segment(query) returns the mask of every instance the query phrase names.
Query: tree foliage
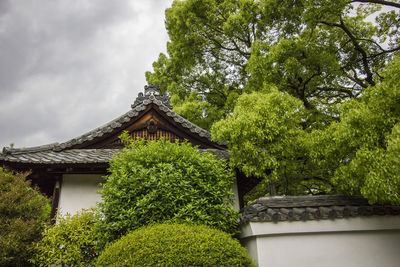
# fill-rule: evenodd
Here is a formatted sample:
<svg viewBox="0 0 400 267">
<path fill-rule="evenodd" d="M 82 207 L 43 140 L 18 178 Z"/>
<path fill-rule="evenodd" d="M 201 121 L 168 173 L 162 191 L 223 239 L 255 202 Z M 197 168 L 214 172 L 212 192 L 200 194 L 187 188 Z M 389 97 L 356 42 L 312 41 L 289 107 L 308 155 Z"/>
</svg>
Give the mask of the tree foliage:
<svg viewBox="0 0 400 267">
<path fill-rule="evenodd" d="M 175 109 L 182 114 L 197 113 L 203 115 L 195 118 L 194 122 L 208 128 L 216 121 L 233 111 L 238 96 L 245 92 L 257 91 L 269 84 L 301 100 L 307 109 L 313 111 L 311 116 L 307 117 L 307 122 L 315 127 L 323 127 L 320 121 L 330 121 L 336 118 L 337 111 L 334 105 L 360 96 L 366 87 L 374 85 L 385 78 L 380 72 L 392 57 L 394 52 L 400 50 L 399 41 L 400 14 L 394 10 L 378 13 L 382 7 L 399 8 L 399 3 L 387 1 L 356 1 L 340 0 L 336 1 L 292 0 L 186 0 L 176 1 L 166 12 L 166 26 L 170 39 L 167 48 L 168 55 L 162 54 L 153 65 L 153 72 L 146 73 L 147 81 L 159 85 L 180 100 Z M 193 102 L 191 98 L 193 91 L 199 99 Z"/>
<path fill-rule="evenodd" d="M 361 193 L 373 203 L 378 202 L 390 202 L 396 204 L 400 204 L 400 126 L 400 58 L 396 57 L 383 74 L 386 77 L 384 81 L 365 90 L 364 94 L 359 100 L 355 99 L 342 106 L 341 122 L 331 124 L 325 131 L 318 130 L 312 133 L 309 140 L 315 140 L 311 145 L 311 158 L 325 171 L 325 175 L 331 177 L 339 193 L 356 194 Z"/>
<path fill-rule="evenodd" d="M 367 88 L 359 99 L 354 99 L 340 106 L 340 121 L 332 123 L 324 129 L 310 129 L 302 126 L 308 111 L 295 97 L 272 90 L 265 93 L 244 94 L 240 97 L 232 115 L 214 125 L 212 130 L 215 140 L 227 140 L 232 157 L 231 164 L 241 169 L 248 175 L 253 175 L 277 182 L 277 190 L 279 194 L 313 194 L 326 193 L 363 194 L 371 203 L 382 202 L 400 203 L 400 164 L 399 160 L 400 142 L 400 58 L 396 57 L 383 74 L 385 80 Z M 259 186 L 265 188 L 265 182 Z M 270 176 L 268 170 L 273 170 Z"/>
<path fill-rule="evenodd" d="M 95 266 L 254 266 L 245 248 L 240 245 L 238 241 L 234 239 L 227 233 L 201 225 L 169 224 L 161 224 L 147 226 L 136 230 L 128 234 L 108 247 L 101 253 Z"/>
<path fill-rule="evenodd" d="M 68 213 L 64 216 L 57 217 L 57 224 L 47 226 L 44 232 L 42 240 L 36 244 L 34 257 L 32 258 L 32 262 L 37 266 L 87 266 L 97 257 L 97 253 L 95 249 L 96 241 L 95 223 L 98 219 L 96 212 L 89 210 L 82 210 L 82 211 L 72 216 Z"/>
<path fill-rule="evenodd" d="M 33 252 L 33 243 L 40 239 L 42 230 L 50 218 L 50 207 L 48 199 L 42 195 L 35 189 L 31 187 L 29 181 L 26 180 L 27 173 L 11 173 L 0 168 L 0 266 L 30 266 L 29 261 Z"/>
<path fill-rule="evenodd" d="M 103 200 L 100 204 L 100 210 L 104 217 L 99 226 L 100 232 L 105 234 L 103 240 L 110 241 L 115 240 L 130 231 L 151 223 L 168 221 L 173 222 L 200 223 L 217 228 L 230 233 L 235 232 L 238 215 L 230 204 L 233 196 L 230 187 L 234 180 L 234 174 L 228 167 L 226 161 L 216 159 L 213 154 L 205 153 L 201 154 L 198 150 L 187 143 L 171 143 L 165 140 L 153 141 L 133 140 L 126 133 L 122 137 L 127 147 L 110 162 L 110 173 L 107 177 L 101 193 Z"/>
<path fill-rule="evenodd" d="M 276 172 L 281 164 L 285 164 L 285 158 L 289 157 L 291 161 L 298 146 L 299 148 L 298 137 L 302 131 L 301 124 L 300 126 L 303 111 L 301 102 L 297 99 L 273 89 L 268 93 L 258 93 L 246 94 L 240 97 L 232 115 L 214 124 L 212 130 L 213 137 L 217 140 L 228 140 L 229 144 L 229 149 L 232 155 L 230 161 L 235 167 L 239 166 L 247 176 L 254 176 L 265 178 L 269 176 L 271 170 L 274 177 L 279 176 Z"/>
<path fill-rule="evenodd" d="M 294 195 L 308 193 L 312 189 L 313 193 L 330 192 L 330 180 L 317 176 L 318 168 L 314 167 L 308 155 L 309 149 L 304 141 L 309 134 L 302 126 L 303 120 L 307 112 L 300 100 L 286 93 L 280 92 L 274 88 L 262 92 L 244 94 L 239 98 L 232 115 L 214 124 L 211 130 L 214 139 L 227 142 L 231 155 L 230 164 L 240 169 L 248 176 L 254 176 L 266 180 L 258 186 L 265 187 L 265 183 L 273 183 L 275 188 L 270 188 L 272 194 Z M 256 194 L 254 197 L 264 196 L 266 192 L 264 188 L 260 195 Z"/>
</svg>

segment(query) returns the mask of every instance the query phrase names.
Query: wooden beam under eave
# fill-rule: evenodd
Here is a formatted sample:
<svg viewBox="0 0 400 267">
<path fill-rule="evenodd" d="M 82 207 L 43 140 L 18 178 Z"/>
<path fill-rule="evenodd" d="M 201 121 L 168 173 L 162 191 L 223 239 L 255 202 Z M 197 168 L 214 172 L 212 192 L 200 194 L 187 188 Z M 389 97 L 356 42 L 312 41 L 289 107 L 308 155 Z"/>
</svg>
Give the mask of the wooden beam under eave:
<svg viewBox="0 0 400 267">
<path fill-rule="evenodd" d="M 59 200 L 61 191 L 62 183 L 62 175 L 58 175 L 54 178 L 56 179 L 56 183 L 54 187 L 52 199 L 51 209 L 50 220 L 51 218 L 51 222 L 53 225 L 56 221 L 56 217 L 58 209 L 59 204 Z"/>
</svg>

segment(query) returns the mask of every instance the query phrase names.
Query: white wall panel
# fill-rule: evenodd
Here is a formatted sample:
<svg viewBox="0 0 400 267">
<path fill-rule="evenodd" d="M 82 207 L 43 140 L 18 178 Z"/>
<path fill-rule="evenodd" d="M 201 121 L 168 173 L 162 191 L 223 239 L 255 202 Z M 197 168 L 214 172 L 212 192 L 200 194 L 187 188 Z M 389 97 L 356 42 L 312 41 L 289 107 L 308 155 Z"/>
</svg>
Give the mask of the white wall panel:
<svg viewBox="0 0 400 267">
<path fill-rule="evenodd" d="M 248 250 L 253 259 L 261 266 L 288 267 L 318 267 L 322 266 L 327 267 L 345 266 L 350 267 L 400 267 L 400 216 L 371 216 L 369 217 L 359 217 L 343 219 L 327 220 L 295 221 L 291 222 L 285 221 L 276 223 L 272 222 L 251 222 L 242 227 L 241 241 Z"/>
<path fill-rule="evenodd" d="M 97 202 L 101 200 L 100 194 L 96 192 L 101 188 L 100 185 L 103 181 L 102 175 L 92 174 L 63 174 L 63 180 L 61 188 L 59 203 L 59 211 L 63 214 L 70 213 L 71 215 L 76 213 L 84 208 L 87 209 L 93 207 L 95 207 Z"/>
</svg>

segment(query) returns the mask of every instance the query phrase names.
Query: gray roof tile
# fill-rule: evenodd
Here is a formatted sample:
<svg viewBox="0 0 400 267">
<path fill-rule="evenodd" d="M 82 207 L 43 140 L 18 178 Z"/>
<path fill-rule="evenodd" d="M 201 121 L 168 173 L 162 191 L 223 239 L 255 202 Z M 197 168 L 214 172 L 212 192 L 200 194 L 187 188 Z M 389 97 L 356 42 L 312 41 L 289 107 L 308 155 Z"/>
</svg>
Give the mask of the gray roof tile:
<svg viewBox="0 0 400 267">
<path fill-rule="evenodd" d="M 33 152 L 19 153 L 15 155 L 5 154 L 0 155 L 0 160 L 12 163 L 19 163 L 42 164 L 74 164 L 97 163 L 108 163 L 116 153 L 122 150 L 118 149 L 67 149 L 69 150 L 57 151 L 49 150 L 45 151 Z M 215 155 L 218 158 L 225 159 L 229 159 L 229 154 L 227 150 L 211 149 L 199 149 L 201 153 L 208 152 Z"/>
<path fill-rule="evenodd" d="M 338 195 L 326 195 L 322 196 L 290 196 L 268 197 L 261 198 L 255 202 L 247 206 L 243 210 L 242 216 L 239 223 L 244 224 L 248 222 L 268 222 L 291 221 L 329 219 L 342 218 L 360 216 L 383 215 L 400 215 L 400 207 L 391 205 L 369 205 L 367 200 L 360 196 L 353 196 L 353 197 Z"/>
</svg>

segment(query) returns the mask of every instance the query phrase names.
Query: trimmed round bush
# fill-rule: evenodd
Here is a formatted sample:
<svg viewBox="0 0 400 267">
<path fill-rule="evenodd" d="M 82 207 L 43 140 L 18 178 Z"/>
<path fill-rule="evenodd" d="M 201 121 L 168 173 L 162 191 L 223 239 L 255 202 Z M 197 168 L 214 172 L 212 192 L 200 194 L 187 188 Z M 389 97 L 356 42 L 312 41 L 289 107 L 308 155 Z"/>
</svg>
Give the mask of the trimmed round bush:
<svg viewBox="0 0 400 267">
<path fill-rule="evenodd" d="M 226 161 L 217 159 L 211 153 L 201 153 L 189 143 L 171 143 L 165 140 L 152 141 L 138 140 L 132 140 L 126 133 L 121 139 L 127 144 L 125 149 L 110 162 L 109 174 L 101 192 L 103 201 L 99 205 L 99 210 L 102 214 L 103 219 L 99 221 L 99 231 L 105 244 L 116 240 L 128 232 L 152 223 L 174 222 L 179 223 L 197 223 L 207 225 L 224 231 L 233 234 L 237 231 L 237 219 L 239 215 L 231 205 L 233 197 L 231 186 L 235 178 L 233 171 L 229 168 Z"/>
<path fill-rule="evenodd" d="M 38 191 L 30 186 L 30 182 L 26 180 L 27 173 L 14 173 L 8 172 L 0 168 L 0 266 L 30 266 L 29 260 L 33 254 L 34 242 L 38 241 L 41 237 L 41 233 L 50 218 L 50 207 L 49 200 Z"/>
<path fill-rule="evenodd" d="M 241 246 L 237 240 L 233 239 L 230 235 L 219 230 L 210 228 L 203 225 L 171 224 L 158 224 L 141 228 L 128 234 L 105 249 L 100 255 L 95 266 L 254 266 L 245 248 Z"/>
</svg>

